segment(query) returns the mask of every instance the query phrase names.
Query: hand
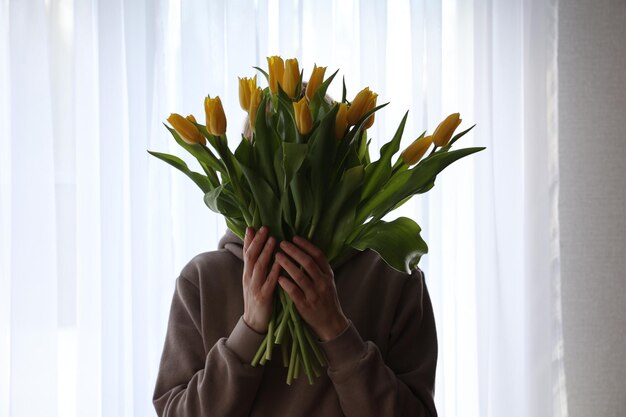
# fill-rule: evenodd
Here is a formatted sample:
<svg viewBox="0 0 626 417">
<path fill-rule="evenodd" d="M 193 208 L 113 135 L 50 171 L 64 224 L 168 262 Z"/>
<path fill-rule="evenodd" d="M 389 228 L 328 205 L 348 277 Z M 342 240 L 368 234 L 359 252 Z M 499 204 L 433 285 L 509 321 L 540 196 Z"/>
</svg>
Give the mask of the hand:
<svg viewBox="0 0 626 417">
<path fill-rule="evenodd" d="M 301 316 L 311 327 L 323 341 L 335 338 L 347 327 L 349 323 L 342 310 L 338 298 L 334 278 L 334 272 L 322 251 L 306 239 L 295 236 L 292 243 L 285 241 L 281 242 L 280 247 L 292 258 L 303 267 L 303 271 L 283 253 L 276 253 L 276 260 L 289 274 L 294 281 L 280 275 L 278 282 L 291 298 Z"/>
<path fill-rule="evenodd" d="M 274 262 L 268 275 L 268 266 L 277 240 L 273 237 L 268 237 L 268 227 L 262 226 L 256 234 L 252 227 L 247 227 L 243 248 L 244 268 L 242 277 L 244 306 L 243 321 L 251 328 L 260 334 L 267 331 L 272 312 L 272 306 L 273 294 L 280 271 L 280 264 Z"/>
</svg>

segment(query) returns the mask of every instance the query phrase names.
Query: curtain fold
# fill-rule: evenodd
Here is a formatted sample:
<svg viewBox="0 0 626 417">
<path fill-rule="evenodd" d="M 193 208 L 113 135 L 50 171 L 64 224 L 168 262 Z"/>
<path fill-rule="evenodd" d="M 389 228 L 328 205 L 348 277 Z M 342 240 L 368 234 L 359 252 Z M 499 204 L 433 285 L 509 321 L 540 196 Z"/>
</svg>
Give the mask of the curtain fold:
<svg viewBox="0 0 626 417">
<path fill-rule="evenodd" d="M 464 127 L 477 124 L 458 146 L 487 146 L 486 150 L 452 165 L 438 177 L 436 187 L 386 217 L 410 216 L 420 224 L 430 252 L 421 261 L 435 312 L 439 346 L 435 401 L 440 415 L 470 417 L 567 416 L 567 405 L 562 353 L 558 213 L 557 49 L 557 0 L 390 1 L 354 0 L 106 0 L 0 0 L 0 341 L 0 416 L 155 416 L 151 399 L 176 278 L 185 263 L 198 253 L 215 249 L 226 224 L 204 206 L 200 193 L 186 178 L 146 153 L 147 149 L 173 153 L 190 161 L 161 124 L 172 111 L 203 118 L 203 96 L 221 96 L 227 115 L 230 146 L 237 144 L 245 117 L 238 104 L 237 76 L 254 76 L 253 65 L 265 67 L 269 55 L 299 58 L 307 79 L 314 63 L 328 67 L 327 74 L 340 70 L 328 94 L 339 100 L 344 74 L 350 98 L 366 85 L 379 94 L 379 103 L 392 102 L 377 115 L 371 133 L 374 158 L 381 144 L 390 139 L 407 109 L 409 114 L 401 149 L 452 112 L 460 111 Z"/>
</svg>

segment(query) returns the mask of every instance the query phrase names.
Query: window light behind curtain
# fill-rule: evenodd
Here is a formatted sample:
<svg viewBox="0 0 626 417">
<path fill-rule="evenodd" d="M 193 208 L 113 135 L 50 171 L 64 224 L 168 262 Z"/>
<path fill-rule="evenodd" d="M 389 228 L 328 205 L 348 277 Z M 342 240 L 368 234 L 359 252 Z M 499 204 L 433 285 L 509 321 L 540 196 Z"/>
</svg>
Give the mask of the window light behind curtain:
<svg viewBox="0 0 626 417">
<path fill-rule="evenodd" d="M 388 218 L 406 215 L 418 221 L 431 251 L 421 261 L 435 310 L 439 341 L 436 398 L 440 416 L 479 417 L 563 416 L 567 415 L 562 358 L 557 197 L 558 189 L 556 73 L 556 0 L 500 1 L 248 0 L 51 0 L 41 1 L 1 0 L 0 5 L 0 391 L 0 416 L 153 416 L 152 395 L 175 279 L 184 264 L 198 253 L 214 249 L 225 228 L 223 221 L 204 206 L 200 194 L 186 178 L 145 153 L 148 148 L 182 155 L 161 124 L 171 111 L 201 116 L 203 95 L 221 95 L 228 116 L 230 145 L 237 143 L 244 116 L 238 105 L 237 76 L 253 76 L 253 65 L 266 66 L 265 56 L 298 57 L 307 77 L 314 63 L 341 70 L 329 93 L 339 99 L 343 74 L 351 97 L 366 86 L 379 93 L 379 102 L 392 102 L 375 117 L 372 146 L 389 139 L 405 111 L 410 110 L 402 148 L 449 113 L 460 111 L 464 126 L 478 125 L 461 146 L 487 146 L 487 150 L 447 168 L 428 195 L 417 197 Z"/>
</svg>

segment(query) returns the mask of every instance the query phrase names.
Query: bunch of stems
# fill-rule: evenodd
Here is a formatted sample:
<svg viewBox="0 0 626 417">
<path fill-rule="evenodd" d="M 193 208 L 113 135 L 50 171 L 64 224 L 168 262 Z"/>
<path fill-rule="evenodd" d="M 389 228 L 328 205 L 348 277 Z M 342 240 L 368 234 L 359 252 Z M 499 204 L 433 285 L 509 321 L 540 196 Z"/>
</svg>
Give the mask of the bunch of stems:
<svg viewBox="0 0 626 417">
<path fill-rule="evenodd" d="M 294 379 L 299 377 L 302 368 L 310 384 L 314 384 L 314 378 L 321 376 L 321 368 L 326 366 L 325 358 L 316 342 L 314 334 L 307 323 L 303 321 L 297 312 L 293 302 L 281 287 L 274 292 L 272 315 L 268 326 L 268 330 L 251 363 L 251 366 L 264 365 L 266 361 L 271 360 L 275 345 L 280 345 L 282 357 L 283 366 L 288 368 L 286 382 L 289 386 Z"/>
</svg>

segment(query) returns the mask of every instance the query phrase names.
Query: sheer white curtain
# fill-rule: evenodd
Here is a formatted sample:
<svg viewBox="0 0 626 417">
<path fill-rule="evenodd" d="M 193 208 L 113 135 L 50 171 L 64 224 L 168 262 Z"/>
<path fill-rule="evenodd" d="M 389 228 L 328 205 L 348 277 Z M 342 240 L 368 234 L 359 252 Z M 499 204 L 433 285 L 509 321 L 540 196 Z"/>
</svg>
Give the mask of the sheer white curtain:
<svg viewBox="0 0 626 417">
<path fill-rule="evenodd" d="M 203 205 L 201 195 L 185 177 L 146 154 L 147 148 L 182 155 L 161 124 L 171 111 L 201 116 L 203 95 L 221 95 L 229 118 L 228 134 L 235 144 L 244 118 L 237 101 L 237 76 L 254 75 L 253 65 L 266 66 L 265 56 L 299 57 L 307 76 L 314 63 L 342 70 L 330 94 L 340 98 L 341 76 L 345 75 L 350 96 L 366 85 L 392 103 L 381 112 L 372 131 L 374 147 L 389 139 L 406 109 L 410 110 L 403 147 L 425 129 L 431 131 L 446 114 L 460 110 L 465 126 L 478 125 L 459 145 L 488 147 L 485 151 L 452 165 L 438 178 L 436 187 L 391 216 L 408 215 L 420 222 L 431 251 L 421 261 L 435 310 L 439 341 L 436 398 L 440 415 L 470 417 L 567 416 L 562 359 L 559 256 L 557 128 L 556 0 L 443 0 L 375 0 L 159 0 L 0 0 L 0 416 L 154 416 L 151 399 L 175 279 L 182 266 L 195 254 L 214 249 L 226 225 Z"/>
</svg>

